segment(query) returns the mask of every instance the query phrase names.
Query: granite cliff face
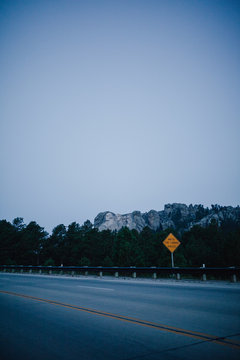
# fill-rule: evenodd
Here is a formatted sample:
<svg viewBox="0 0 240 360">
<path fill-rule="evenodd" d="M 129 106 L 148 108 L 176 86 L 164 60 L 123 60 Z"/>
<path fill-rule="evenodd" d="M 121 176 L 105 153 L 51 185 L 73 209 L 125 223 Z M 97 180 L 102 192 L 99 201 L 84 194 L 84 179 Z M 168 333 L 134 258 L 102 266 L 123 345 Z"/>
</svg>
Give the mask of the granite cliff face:
<svg viewBox="0 0 240 360">
<path fill-rule="evenodd" d="M 171 204 L 164 205 L 164 210 L 160 211 L 152 210 L 143 214 L 139 211 L 135 211 L 131 213 L 122 215 L 107 211 L 98 214 L 94 220 L 94 227 L 99 229 L 99 231 L 106 230 L 119 230 L 125 226 L 132 230 L 135 229 L 139 232 L 145 227 L 147 226 L 155 231 L 159 229 L 164 230 L 168 228 L 178 229 L 180 231 L 184 231 L 189 230 L 192 226 L 197 225 L 204 227 L 210 224 L 213 219 L 220 225 L 223 221 L 232 221 L 240 224 L 240 208 L 239 206 L 235 208 L 230 206 L 224 207 L 217 205 L 212 205 L 211 209 L 205 208 L 201 205 L 192 205 L 188 206 L 184 204 L 175 203 Z"/>
</svg>

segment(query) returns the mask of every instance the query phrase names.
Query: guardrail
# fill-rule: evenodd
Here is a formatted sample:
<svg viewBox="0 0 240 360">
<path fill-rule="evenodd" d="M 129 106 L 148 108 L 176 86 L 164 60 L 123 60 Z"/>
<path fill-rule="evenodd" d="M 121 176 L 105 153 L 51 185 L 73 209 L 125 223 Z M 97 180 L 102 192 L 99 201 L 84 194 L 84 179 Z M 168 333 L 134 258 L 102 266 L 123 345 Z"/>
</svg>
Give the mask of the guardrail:
<svg viewBox="0 0 240 360">
<path fill-rule="evenodd" d="M 188 275 L 201 278 L 203 281 L 207 281 L 207 277 L 222 278 L 229 278 L 233 283 L 240 279 L 240 267 L 233 267 L 223 268 L 217 267 L 213 268 L 207 267 L 157 267 L 113 267 L 91 266 L 54 266 L 10 265 L 0 265 L 0 271 L 7 272 L 33 273 L 46 274 L 67 274 L 72 276 L 81 274 L 83 275 L 96 274 L 101 277 L 105 274 L 113 275 L 116 277 L 129 275 L 135 278 L 139 275 L 151 275 L 153 279 L 157 279 L 158 276 L 168 276 L 170 275 L 178 280 L 181 280 L 181 276 Z"/>
</svg>

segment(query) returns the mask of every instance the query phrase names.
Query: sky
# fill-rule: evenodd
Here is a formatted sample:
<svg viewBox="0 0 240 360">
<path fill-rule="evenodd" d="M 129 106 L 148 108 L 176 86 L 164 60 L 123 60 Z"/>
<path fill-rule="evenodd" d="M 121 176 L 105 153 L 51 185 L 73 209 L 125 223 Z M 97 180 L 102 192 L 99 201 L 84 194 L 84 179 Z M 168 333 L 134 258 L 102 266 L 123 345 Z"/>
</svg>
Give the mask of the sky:
<svg viewBox="0 0 240 360">
<path fill-rule="evenodd" d="M 240 204 L 240 168 L 239 153 L 240 145 L 240 1 L 222 0 L 118 0 L 40 0 L 0 0 L 0 219 L 11 221 L 17 217 L 23 217 L 25 222 L 35 221 L 49 232 L 60 223 L 68 225 L 74 221 L 83 224 L 88 218 L 92 223 L 99 212 L 107 211 L 122 214 L 134 211 L 162 210 L 167 203 L 202 204 L 207 207 L 213 204 L 236 206 Z"/>
</svg>

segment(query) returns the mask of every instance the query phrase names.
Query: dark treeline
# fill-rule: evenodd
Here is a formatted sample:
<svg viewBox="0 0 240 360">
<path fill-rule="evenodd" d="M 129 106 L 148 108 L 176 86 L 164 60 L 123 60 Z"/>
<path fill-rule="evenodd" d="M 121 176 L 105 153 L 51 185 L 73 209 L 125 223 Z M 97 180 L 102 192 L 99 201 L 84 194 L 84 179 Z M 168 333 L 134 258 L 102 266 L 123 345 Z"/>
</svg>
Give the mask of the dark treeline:
<svg viewBox="0 0 240 360">
<path fill-rule="evenodd" d="M 15 218 L 12 223 L 5 220 L 0 220 L 0 263 L 8 265 L 47 265 L 104 266 L 171 266 L 170 253 L 162 242 L 171 231 L 182 243 L 174 253 L 175 266 L 201 266 L 205 264 L 210 267 L 221 266 L 239 266 L 240 256 L 240 226 L 230 221 L 223 223 L 219 226 L 214 221 L 206 228 L 196 226 L 181 235 L 172 229 L 154 232 L 146 226 L 140 234 L 135 230 L 130 230 L 125 227 L 118 231 L 105 230 L 101 232 L 94 228 L 90 221 L 86 221 L 82 226 L 75 222 L 66 227 L 62 224 L 55 227 L 50 235 L 34 221 L 26 225 L 21 218 Z"/>
</svg>

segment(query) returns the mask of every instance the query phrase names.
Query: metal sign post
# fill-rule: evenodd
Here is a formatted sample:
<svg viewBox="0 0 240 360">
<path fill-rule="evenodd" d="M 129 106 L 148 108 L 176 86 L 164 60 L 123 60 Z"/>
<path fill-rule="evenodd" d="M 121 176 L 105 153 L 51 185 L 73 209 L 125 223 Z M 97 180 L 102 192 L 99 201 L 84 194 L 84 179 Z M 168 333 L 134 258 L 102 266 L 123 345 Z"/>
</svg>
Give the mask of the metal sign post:
<svg viewBox="0 0 240 360">
<path fill-rule="evenodd" d="M 171 253 L 171 262 L 173 268 L 174 266 L 174 264 L 173 253 L 180 244 L 180 242 L 171 232 L 163 242 L 164 245 L 168 248 Z"/>
<path fill-rule="evenodd" d="M 173 256 L 173 252 L 171 252 L 171 259 L 172 267 L 174 267 L 174 261 Z"/>
</svg>

